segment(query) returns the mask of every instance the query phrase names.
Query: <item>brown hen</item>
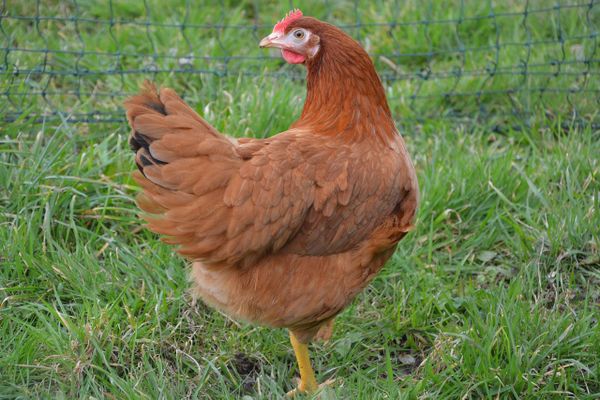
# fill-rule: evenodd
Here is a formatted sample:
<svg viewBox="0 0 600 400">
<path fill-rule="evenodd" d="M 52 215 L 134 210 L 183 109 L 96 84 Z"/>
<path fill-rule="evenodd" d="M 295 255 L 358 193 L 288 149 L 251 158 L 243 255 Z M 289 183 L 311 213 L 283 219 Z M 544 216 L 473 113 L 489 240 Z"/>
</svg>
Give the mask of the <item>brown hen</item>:
<svg viewBox="0 0 600 400">
<path fill-rule="evenodd" d="M 300 368 L 301 380 L 297 392 L 314 392 L 318 387 L 308 358 L 307 345 L 317 335 L 326 339 L 331 335 L 332 320 L 371 281 L 394 251 L 397 243 L 411 229 L 418 201 L 417 179 L 403 140 L 395 127 L 382 85 L 368 55 L 357 42 L 335 26 L 304 16 L 297 9 L 278 23 L 271 34 L 260 42 L 260 46 L 280 48 L 284 59 L 290 63 L 303 63 L 307 69 L 307 97 L 301 116 L 288 130 L 266 139 L 233 139 L 219 133 L 188 106 L 170 89 L 157 90 L 147 83 L 142 93 L 126 101 L 127 114 L 132 133 L 130 141 L 139 170 L 134 176 L 143 189 L 137 200 L 151 231 L 166 235 L 165 241 L 177 246 L 177 251 L 192 261 L 192 275 L 197 295 L 210 305 L 235 318 L 267 326 L 288 328 Z"/>
</svg>

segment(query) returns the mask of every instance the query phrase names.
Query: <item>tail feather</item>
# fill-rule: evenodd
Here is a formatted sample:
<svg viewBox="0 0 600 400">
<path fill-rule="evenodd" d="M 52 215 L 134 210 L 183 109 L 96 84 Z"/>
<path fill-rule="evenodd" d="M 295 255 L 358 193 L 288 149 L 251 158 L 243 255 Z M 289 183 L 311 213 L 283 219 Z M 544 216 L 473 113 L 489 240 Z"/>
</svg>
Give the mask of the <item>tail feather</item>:
<svg viewBox="0 0 600 400">
<path fill-rule="evenodd" d="M 166 116 L 167 114 L 166 110 L 159 97 L 156 87 L 148 81 L 146 81 L 140 94 L 131 98 L 125 103 L 127 110 L 127 116 L 130 126 L 133 127 L 136 117 L 142 115 L 154 112 Z M 148 152 L 151 141 L 146 135 L 134 130 L 129 140 L 130 147 L 135 153 L 141 148 L 144 148 Z"/>
<path fill-rule="evenodd" d="M 125 102 L 128 120 L 132 130 L 129 142 L 130 147 L 136 154 L 135 161 L 140 172 L 146 177 L 159 185 L 161 170 L 157 168 L 176 160 L 181 160 L 189 157 L 219 154 L 227 156 L 235 155 L 234 145 L 203 119 L 191 108 L 171 89 L 162 89 L 158 91 L 154 84 L 146 80 L 140 94 L 132 97 Z M 166 187 L 173 188 L 168 183 L 162 182 Z"/>
</svg>

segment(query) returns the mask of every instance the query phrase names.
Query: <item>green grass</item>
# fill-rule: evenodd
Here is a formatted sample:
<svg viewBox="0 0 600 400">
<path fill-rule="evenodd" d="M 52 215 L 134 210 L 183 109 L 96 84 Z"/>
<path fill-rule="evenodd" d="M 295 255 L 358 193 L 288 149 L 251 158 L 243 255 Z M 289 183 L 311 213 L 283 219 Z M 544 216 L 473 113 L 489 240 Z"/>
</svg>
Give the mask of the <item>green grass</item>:
<svg viewBox="0 0 600 400">
<path fill-rule="evenodd" d="M 492 134 L 484 125 L 450 123 L 442 118 L 403 128 L 417 170 L 423 196 L 416 230 L 407 237 L 377 279 L 338 318 L 331 342 L 311 346 L 319 380 L 334 377 L 340 383 L 322 396 L 328 399 L 600 399 L 600 132 L 540 113 L 529 127 Z M 123 124 L 35 123 L 23 119 L 0 126 L 0 398 L 171 399 L 281 398 L 298 372 L 286 332 L 240 324 L 190 299 L 185 264 L 160 239 L 142 228 L 132 198 L 136 190 L 129 176 L 134 167 Z M 285 129 L 299 112 L 303 99 L 302 82 L 273 78 L 174 74 L 157 78 L 187 92 L 191 102 L 215 127 L 230 134 L 264 136 Z M 400 122 L 408 109 L 402 93 L 412 93 L 411 81 L 389 86 L 391 107 Z M 123 99 L 92 98 L 80 105 L 62 98 L 61 108 L 111 108 Z M 127 43 L 142 52 L 146 35 L 143 28 L 128 27 Z M 197 51 L 221 51 L 208 32 L 192 41 Z M 388 20 L 384 3 L 364 8 L 365 20 Z M 111 38 L 90 28 L 87 32 L 97 48 L 111 51 Z M 100 2 L 82 2 L 88 16 L 105 19 L 107 10 Z M 414 21 L 423 17 L 412 1 L 393 15 Z M 114 1 L 122 16 L 136 19 L 145 8 Z M 227 50 L 242 52 L 247 40 L 223 33 Z M 464 29 L 482 33 L 469 38 L 483 46 L 489 39 L 484 25 L 467 24 Z M 19 40 L 35 44 L 41 39 L 35 31 L 13 26 Z M 189 17 L 200 23 L 221 10 L 204 5 Z M 342 23 L 351 14 L 325 8 L 316 10 Z M 244 18 L 252 7 L 231 5 L 231 19 Z M 49 36 L 47 40 L 78 46 L 73 35 Z M 402 36 L 403 43 L 418 48 L 423 33 Z M 119 89 L 120 82 L 96 77 L 102 90 Z M 133 90 L 143 76 L 127 77 L 125 90 Z M 69 6 L 45 1 L 46 14 Z M 45 105 L 34 97 L 28 107 L 35 113 Z M 521 55 L 515 50 L 504 62 L 518 64 Z M 16 14 L 31 12 L 25 2 L 15 6 Z M 562 23 L 565 29 L 575 29 L 579 17 Z M 168 48 L 175 37 L 156 33 Z M 531 17 L 530 23 L 542 32 L 545 22 Z M 270 10 L 274 21 L 288 5 Z M 165 21 L 182 10 L 166 8 Z M 472 109 L 468 99 L 454 106 Z M 486 13 L 484 6 L 464 13 Z M 436 18 L 444 18 L 444 9 L 435 9 Z M 439 33 L 432 41 L 451 40 Z M 22 54 L 21 66 L 33 61 Z M 377 38 L 377 25 L 368 30 Z M 583 97 L 581 105 L 596 99 Z M 454 7 L 445 16 L 454 17 Z"/>
</svg>

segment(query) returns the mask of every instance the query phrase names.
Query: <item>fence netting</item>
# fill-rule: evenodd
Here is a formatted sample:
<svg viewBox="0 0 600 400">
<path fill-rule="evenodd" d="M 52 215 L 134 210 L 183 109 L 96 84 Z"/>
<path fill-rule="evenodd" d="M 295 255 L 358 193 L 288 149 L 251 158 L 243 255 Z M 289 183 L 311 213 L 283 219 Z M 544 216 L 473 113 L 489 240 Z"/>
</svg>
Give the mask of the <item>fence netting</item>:
<svg viewBox="0 0 600 400">
<path fill-rule="evenodd" d="M 396 117 L 404 121 L 421 121 L 440 118 L 464 121 L 526 122 L 557 120 L 598 125 L 600 98 L 600 56 L 598 30 L 600 23 L 600 5 L 597 0 L 581 1 L 525 0 L 521 1 L 429 0 L 378 1 L 356 0 L 289 2 L 262 1 L 123 0 L 3 0 L 0 21 L 0 109 L 5 122 L 28 118 L 44 121 L 118 122 L 124 120 L 121 104 L 125 97 L 135 92 L 144 78 L 171 85 L 185 96 L 194 91 L 197 82 L 211 80 L 226 86 L 234 80 L 291 80 L 303 87 L 304 72 L 302 67 L 286 65 L 277 54 L 258 49 L 258 42 L 289 9 L 299 6 L 307 14 L 340 26 L 363 44 L 372 57 L 384 83 Z"/>
</svg>

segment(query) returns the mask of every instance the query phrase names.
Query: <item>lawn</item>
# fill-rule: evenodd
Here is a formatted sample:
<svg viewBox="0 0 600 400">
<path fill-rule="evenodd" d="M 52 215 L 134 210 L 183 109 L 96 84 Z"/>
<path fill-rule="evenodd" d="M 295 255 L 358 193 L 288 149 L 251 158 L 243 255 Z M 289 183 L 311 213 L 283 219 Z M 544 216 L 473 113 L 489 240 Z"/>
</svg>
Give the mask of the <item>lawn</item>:
<svg viewBox="0 0 600 400">
<path fill-rule="evenodd" d="M 421 8 L 412 0 L 399 5 L 391 2 L 301 2 L 304 11 L 344 25 L 368 47 L 385 79 L 389 100 L 418 171 L 422 200 L 415 231 L 408 235 L 375 281 L 338 317 L 331 341 L 311 345 L 318 379 L 336 378 L 338 384 L 323 394 L 326 399 L 600 399 L 600 134 L 597 123 L 598 63 L 576 64 L 578 45 L 591 61 L 600 54 L 595 40 L 568 41 L 600 26 L 599 5 L 556 10 L 550 1 L 530 1 L 532 9 L 551 8 L 551 12 L 509 17 L 523 6 L 507 0 L 495 9 L 501 29 L 488 20 L 468 19 L 473 15 L 489 15 L 491 3 L 468 7 L 461 1 Z M 9 2 L 4 15 L 65 15 L 65 19 L 34 21 L 16 18 L 0 20 L 5 65 L 18 65 L 21 75 L 2 70 L 0 116 L 11 121 L 0 124 L 0 399 L 26 398 L 91 399 L 258 399 L 282 398 L 298 371 L 286 332 L 239 323 L 194 301 L 190 295 L 185 262 L 141 224 L 133 198 L 137 190 L 129 175 L 135 169 L 124 122 L 86 123 L 71 121 L 68 115 L 95 111 L 120 118 L 119 103 L 147 77 L 177 88 L 219 130 L 237 136 L 267 136 L 285 129 L 299 113 L 304 93 L 301 66 L 283 66 L 276 56 L 263 57 L 255 45 L 289 5 L 261 6 L 260 22 L 252 2 L 188 3 L 176 1 L 113 2 Z M 466 74 L 459 80 L 389 77 L 430 68 L 439 74 L 461 64 L 465 71 L 485 70 L 497 49 L 493 45 L 498 36 L 501 43 L 549 41 L 549 45 L 533 45 L 528 61 L 552 75 L 513 74 L 527 53 L 523 46 L 503 47 L 498 71 L 509 71 L 493 77 Z M 177 16 L 197 25 L 216 20 L 236 25 L 256 25 L 256 29 L 170 29 Z M 446 24 L 406 25 L 389 35 L 381 21 L 462 19 L 450 36 Z M 485 47 L 492 42 L 492 53 L 466 51 L 464 59 L 428 48 Z M 520 87 L 513 97 L 493 92 L 476 96 L 442 96 L 449 91 L 462 93 Z M 143 22 L 139 24 L 97 24 L 85 20 L 118 18 Z M 70 53 L 23 52 L 14 48 L 74 50 Z M 191 71 L 181 67 L 188 50 L 195 54 Z M 572 90 L 569 94 L 534 91 L 541 86 Z M 166 25 L 149 31 L 144 24 L 149 9 L 152 22 Z M 390 56 L 396 45 L 415 57 Z M 565 53 L 559 75 L 551 61 Z M 48 75 L 48 71 L 77 71 L 80 75 Z M 591 71 L 585 83 L 577 73 L 587 68 Z M 139 61 L 142 71 L 126 75 Z M 364 29 L 353 29 L 357 14 Z M 83 18 L 77 28 L 69 16 Z M 556 40 L 557 22 L 563 35 Z M 47 90 L 46 100 L 37 94 Z"/>
</svg>

